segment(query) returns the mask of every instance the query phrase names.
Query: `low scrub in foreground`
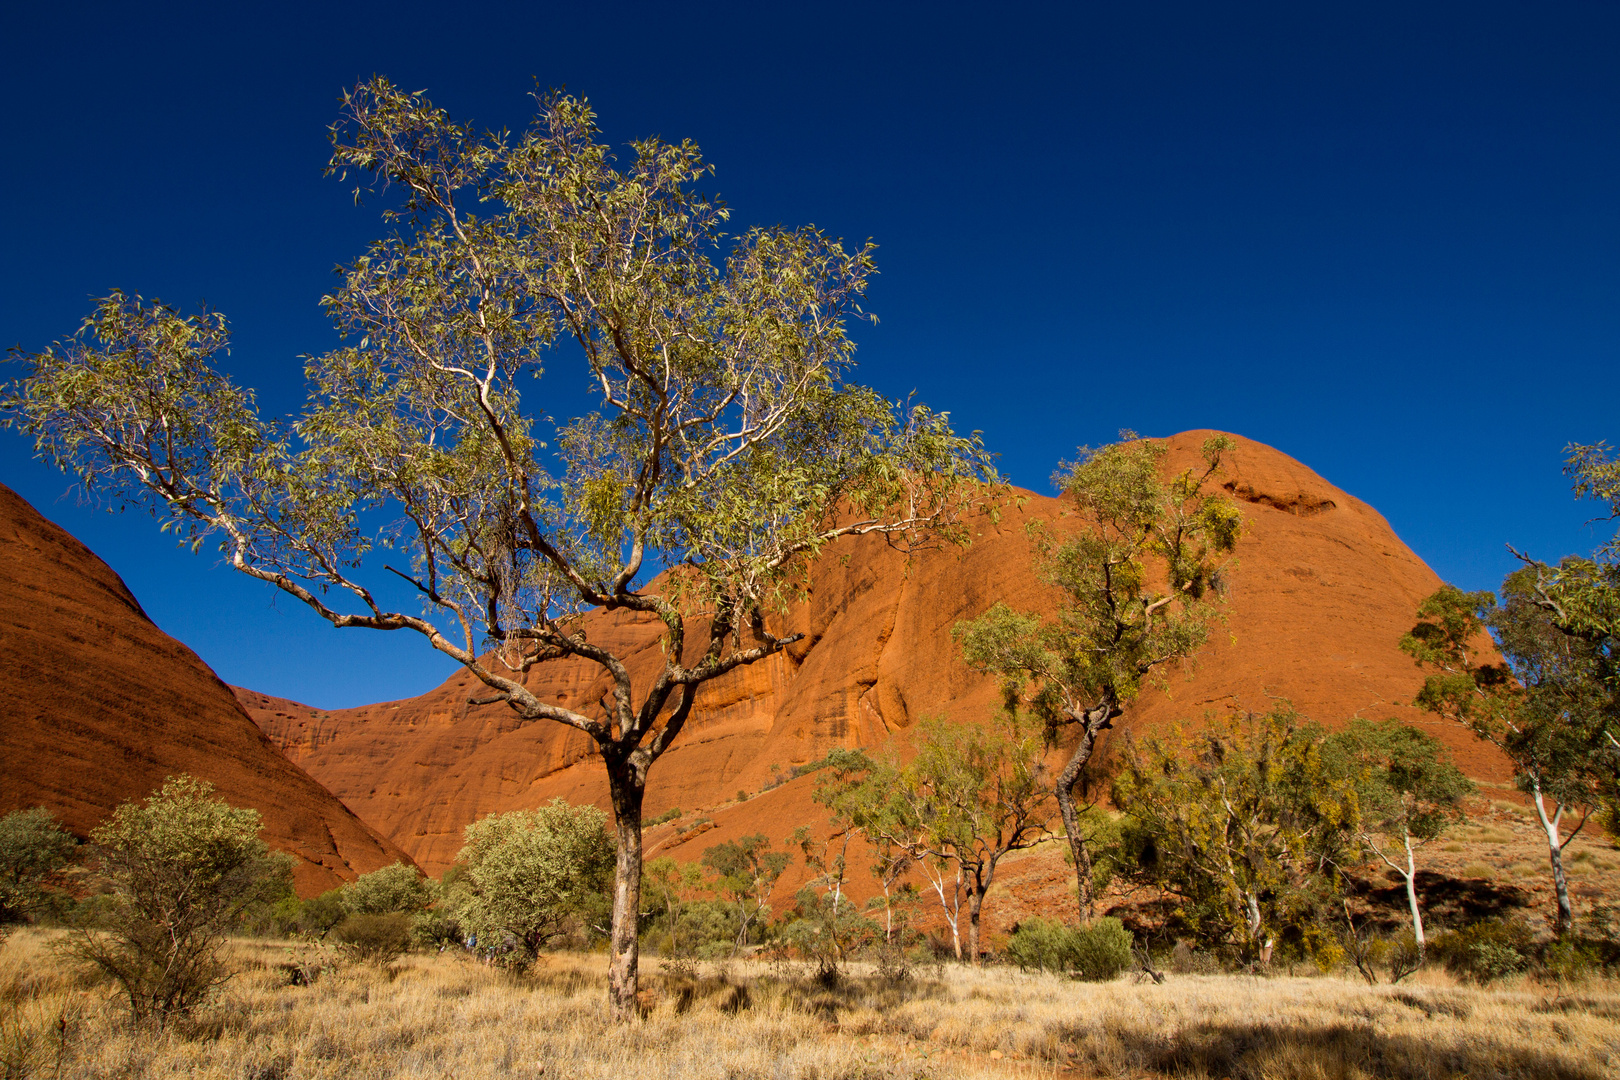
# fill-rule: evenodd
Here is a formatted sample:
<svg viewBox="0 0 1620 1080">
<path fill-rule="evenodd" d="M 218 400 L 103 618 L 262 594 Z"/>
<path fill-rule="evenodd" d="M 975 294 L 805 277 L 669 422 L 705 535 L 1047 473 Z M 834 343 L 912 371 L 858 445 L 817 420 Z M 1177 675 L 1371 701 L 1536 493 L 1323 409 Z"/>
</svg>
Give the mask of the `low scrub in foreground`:
<svg viewBox="0 0 1620 1080">
<path fill-rule="evenodd" d="M 346 962 L 336 949 L 240 941 L 229 946 L 238 975 L 197 1014 L 161 1033 L 132 1026 L 108 986 L 83 979 L 51 951 L 49 934 L 24 930 L 0 948 L 0 1074 L 7 1077 L 118 1078 L 171 1077 L 296 1080 L 308 1077 L 605 1078 L 947 1078 L 991 1076 L 1324 1078 L 1432 1078 L 1585 1080 L 1614 1075 L 1620 1064 L 1620 986 L 1593 981 L 1555 995 L 1520 978 L 1487 988 L 1454 984 L 1444 971 L 1429 970 L 1402 987 L 1369 987 L 1341 978 L 1174 976 L 1163 986 L 1133 982 L 1087 983 L 1003 967 L 975 970 L 953 965 L 899 981 L 855 973 L 827 987 L 802 972 L 751 964 L 704 965 L 701 977 L 646 974 L 642 1021 L 623 1027 L 607 1019 L 601 956 L 552 955 L 521 975 L 454 954 L 410 955 L 392 967 Z"/>
</svg>

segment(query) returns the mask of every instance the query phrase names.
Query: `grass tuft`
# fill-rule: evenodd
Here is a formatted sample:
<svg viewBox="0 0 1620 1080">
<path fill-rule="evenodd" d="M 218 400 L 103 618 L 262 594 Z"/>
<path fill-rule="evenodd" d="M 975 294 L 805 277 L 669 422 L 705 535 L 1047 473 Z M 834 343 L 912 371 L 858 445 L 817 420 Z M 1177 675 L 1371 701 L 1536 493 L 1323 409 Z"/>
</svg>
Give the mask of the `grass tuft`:
<svg viewBox="0 0 1620 1080">
<path fill-rule="evenodd" d="M 1434 968 L 1397 987 L 1369 987 L 1345 978 L 1173 975 L 1161 986 L 1124 979 L 1098 985 L 1005 967 L 947 968 L 899 981 L 858 966 L 833 983 L 740 961 L 696 974 L 644 972 L 643 1020 L 621 1027 L 606 1020 L 603 957 L 559 955 L 517 975 L 452 954 L 408 955 L 388 968 L 342 960 L 313 965 L 304 946 L 237 941 L 228 958 L 239 973 L 191 1023 L 162 1035 L 131 1029 L 110 987 L 86 981 L 56 960 L 45 934 L 23 930 L 0 949 L 0 1070 L 7 1076 L 100 1080 L 186 1076 L 203 1080 L 312 1080 L 316 1077 L 617 1080 L 624 1077 L 855 1080 L 1043 1076 L 1372 1080 L 1465 1076 L 1472 1080 L 1597 1080 L 1620 1067 L 1620 986 L 1593 980 L 1575 997 L 1553 998 L 1518 976 L 1488 988 L 1461 985 Z M 319 976 L 299 986 L 289 981 L 285 968 L 296 961 Z"/>
</svg>

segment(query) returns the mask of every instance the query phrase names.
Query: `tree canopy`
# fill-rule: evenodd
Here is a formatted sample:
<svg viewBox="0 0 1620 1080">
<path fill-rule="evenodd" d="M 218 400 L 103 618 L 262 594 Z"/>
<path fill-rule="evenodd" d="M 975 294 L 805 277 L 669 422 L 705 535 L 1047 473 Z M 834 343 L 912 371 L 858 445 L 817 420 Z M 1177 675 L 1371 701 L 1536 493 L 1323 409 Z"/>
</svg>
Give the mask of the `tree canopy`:
<svg viewBox="0 0 1620 1080">
<path fill-rule="evenodd" d="M 190 315 L 121 291 L 100 300 L 75 337 L 17 359 L 26 370 L 0 403 L 44 456 L 111 501 L 145 506 L 194 548 L 215 539 L 231 567 L 291 594 L 336 627 L 413 631 L 466 667 L 490 702 L 504 702 L 523 719 L 565 723 L 595 740 L 609 773 L 620 851 L 610 985 L 617 1016 L 634 1012 L 641 800 L 649 767 L 680 733 L 701 683 L 791 645 L 770 629 L 769 614 L 804 587 L 805 560 L 836 538 L 879 533 L 901 548 L 966 538 L 960 514 L 995 476 L 982 442 L 918 403 L 895 403 L 849 380 L 854 344 L 847 332 L 875 270 L 870 243 L 851 249 L 813 227 L 726 230 L 730 211 L 699 187 L 713 171 L 690 141 L 636 140 L 622 161 L 603 141 L 590 104 L 563 94 L 542 95 L 526 132 L 481 131 L 378 76 L 349 92 L 331 135 L 330 173 L 384 199 L 388 234 L 348 265 L 324 303 L 342 343 L 307 360 L 308 403 L 290 423 L 267 417 L 218 367 L 231 339 L 225 316 L 209 310 Z M 665 664 L 637 686 L 622 658 L 589 639 L 578 616 L 591 609 L 640 613 L 663 623 Z M 598 709 L 539 699 L 524 679 L 533 666 L 569 656 L 600 665 L 614 687 Z M 553 418 L 535 382 L 553 358 L 578 365 L 572 379 L 595 397 L 590 412 Z M 388 607 L 379 573 L 407 583 L 421 599 L 417 610 Z M 379 533 L 369 527 L 377 514 L 395 521 Z"/>
<path fill-rule="evenodd" d="M 1324 751 L 1325 732 L 1283 705 L 1266 714 L 1211 719 L 1207 729 L 1192 735 L 1177 727 L 1167 739 L 1150 738 L 1133 748 L 1114 786 L 1114 803 L 1130 817 L 1123 842 L 1135 855 L 1135 875 L 1174 898 L 1177 919 L 1204 940 L 1233 948 L 1245 961 L 1267 963 L 1284 930 L 1310 928 L 1324 891 L 1332 888 L 1359 821 L 1355 785 Z"/>
<path fill-rule="evenodd" d="M 1079 735 L 1065 768 L 1055 776 L 1054 790 L 1074 857 L 1081 915 L 1091 917 L 1093 887 L 1092 861 L 1076 799 L 1100 735 L 1140 693 L 1143 682 L 1158 668 L 1190 659 L 1204 643 L 1222 591 L 1227 563 L 1241 533 L 1243 518 L 1233 501 L 1205 488 L 1235 444 L 1226 436 L 1213 436 L 1203 444 L 1204 469 L 1188 469 L 1166 481 L 1161 474 L 1166 445 L 1122 431 L 1122 442 L 1096 449 L 1082 448 L 1076 462 L 1065 466 L 1054 479 L 1078 509 L 1084 526 L 1072 536 L 1060 537 L 1044 525 L 1034 530 L 1041 572 L 1057 594 L 1057 618 L 1016 611 L 1002 602 L 954 630 L 969 665 L 999 676 L 1008 709 L 1028 708 L 1045 724 L 1049 740 L 1056 743 L 1074 726 Z"/>
<path fill-rule="evenodd" d="M 1505 579 L 1500 602 L 1491 592 L 1466 593 L 1448 584 L 1426 599 L 1418 609 L 1419 623 L 1400 640 L 1401 648 L 1431 670 L 1416 700 L 1418 706 L 1467 725 L 1478 737 L 1498 747 L 1513 765 L 1518 786 L 1528 795 L 1546 834 L 1557 903 L 1556 929 L 1561 936 L 1572 927 L 1573 913 L 1561 853 L 1582 827 L 1597 801 L 1607 762 L 1609 694 L 1601 677 L 1604 661 L 1591 639 L 1562 631 L 1542 600 L 1537 568 L 1526 567 Z M 1565 815 L 1582 815 L 1574 830 L 1564 835 Z"/>
</svg>

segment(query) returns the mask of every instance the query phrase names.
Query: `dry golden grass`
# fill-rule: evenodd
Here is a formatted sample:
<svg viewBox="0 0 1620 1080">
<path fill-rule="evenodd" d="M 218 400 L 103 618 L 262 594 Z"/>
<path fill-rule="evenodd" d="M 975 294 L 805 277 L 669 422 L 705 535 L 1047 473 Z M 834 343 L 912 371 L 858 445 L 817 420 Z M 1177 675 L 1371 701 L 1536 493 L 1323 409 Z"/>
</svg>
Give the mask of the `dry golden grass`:
<svg viewBox="0 0 1620 1080">
<path fill-rule="evenodd" d="M 1558 993 L 1528 983 L 1488 990 L 1454 985 L 1440 972 L 1415 985 L 1370 988 L 1343 978 L 1174 977 L 1162 987 L 1125 981 L 1096 986 L 998 968 L 975 971 L 951 967 L 895 984 L 862 974 L 831 990 L 751 964 L 688 981 L 649 974 L 648 1015 L 641 1023 L 619 1028 L 605 1021 L 602 962 L 596 956 L 555 957 L 530 975 L 512 976 L 453 955 L 408 957 L 388 971 L 340 963 L 305 986 L 290 985 L 288 964 L 330 961 L 320 951 L 245 941 L 232 947 L 240 973 L 205 1013 L 162 1034 L 132 1031 L 113 992 L 62 968 L 40 932 L 21 932 L 0 948 L 0 1076 L 83 1078 L 199 1077 L 238 1080 L 399 1077 L 688 1078 L 938 1078 L 1008 1076 L 1243 1078 L 1247 1080 L 1356 1080 L 1369 1077 L 1575 1080 L 1620 1075 L 1620 987 L 1600 982 Z"/>
</svg>

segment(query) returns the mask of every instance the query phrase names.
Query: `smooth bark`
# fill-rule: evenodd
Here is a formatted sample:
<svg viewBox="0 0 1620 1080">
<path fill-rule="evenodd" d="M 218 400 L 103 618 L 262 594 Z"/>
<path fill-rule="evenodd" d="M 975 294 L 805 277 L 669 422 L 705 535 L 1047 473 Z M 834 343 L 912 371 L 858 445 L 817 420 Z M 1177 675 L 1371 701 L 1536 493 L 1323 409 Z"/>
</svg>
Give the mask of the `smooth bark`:
<svg viewBox="0 0 1620 1080">
<path fill-rule="evenodd" d="M 1549 858 L 1554 881 L 1556 902 L 1555 935 L 1560 938 L 1565 937 L 1573 927 L 1573 913 L 1566 872 L 1562 860 L 1562 851 L 1574 838 L 1585 824 L 1585 817 L 1568 838 L 1561 838 L 1561 820 L 1566 807 L 1561 803 L 1557 803 L 1553 814 L 1549 818 L 1543 793 L 1538 782 L 1532 781 L 1532 800 L 1549 845 Z"/>
<path fill-rule="evenodd" d="M 1406 865 L 1402 873 L 1404 878 L 1412 923 L 1418 964 L 1422 964 L 1425 958 L 1426 944 L 1423 921 L 1415 886 L 1415 860 L 1412 840 L 1409 832 L 1403 831 L 1403 840 L 1406 857 Z"/>
</svg>

